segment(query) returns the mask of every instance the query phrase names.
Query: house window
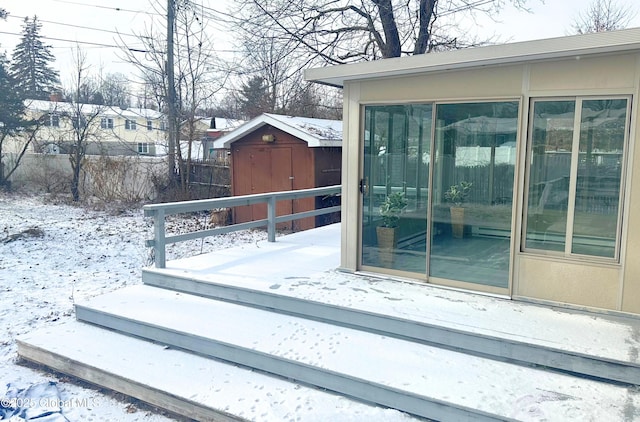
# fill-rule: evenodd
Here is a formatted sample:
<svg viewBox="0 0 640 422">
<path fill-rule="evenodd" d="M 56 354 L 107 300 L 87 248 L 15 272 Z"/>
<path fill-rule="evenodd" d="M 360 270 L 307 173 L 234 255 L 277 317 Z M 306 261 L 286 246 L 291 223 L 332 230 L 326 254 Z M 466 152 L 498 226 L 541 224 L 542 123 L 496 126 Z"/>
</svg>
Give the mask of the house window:
<svg viewBox="0 0 640 422">
<path fill-rule="evenodd" d="M 149 144 L 147 143 L 137 143 L 137 152 L 140 154 L 148 154 L 149 152 Z"/>
<path fill-rule="evenodd" d="M 629 131 L 629 98 L 575 98 L 533 101 L 528 144 L 528 162 L 527 204 L 524 237 L 524 250 L 564 256 L 583 255 L 617 259 L 620 231 L 623 166 L 627 139 Z"/>
<path fill-rule="evenodd" d="M 75 130 L 84 129 L 87 125 L 87 121 L 85 117 L 85 116 L 80 115 L 82 116 L 76 116 L 72 117 L 72 123 Z"/>
<path fill-rule="evenodd" d="M 58 115 L 54 113 L 50 113 L 44 120 L 44 125 L 48 127 L 58 127 L 60 126 L 60 122 L 59 115 Z"/>
<path fill-rule="evenodd" d="M 151 120 L 147 120 L 146 125 L 148 131 L 154 130 L 153 129 L 153 121 Z"/>
<path fill-rule="evenodd" d="M 165 120 L 161 120 L 160 123 L 160 130 L 162 131 L 166 131 L 166 122 Z"/>
<path fill-rule="evenodd" d="M 125 119 L 125 129 L 128 130 L 135 130 L 137 129 L 137 125 L 135 120 L 131 120 L 127 119 L 126 121 Z"/>
<path fill-rule="evenodd" d="M 104 129 L 113 129 L 114 127 L 114 122 L 112 118 L 101 118 L 101 128 Z"/>
</svg>

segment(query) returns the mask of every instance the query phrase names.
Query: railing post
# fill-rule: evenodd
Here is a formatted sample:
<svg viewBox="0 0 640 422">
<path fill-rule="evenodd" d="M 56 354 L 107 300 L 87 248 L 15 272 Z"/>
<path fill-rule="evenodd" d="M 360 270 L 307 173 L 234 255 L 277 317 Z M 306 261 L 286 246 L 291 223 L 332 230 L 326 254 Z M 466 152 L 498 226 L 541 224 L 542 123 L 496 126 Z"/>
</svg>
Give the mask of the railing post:
<svg viewBox="0 0 640 422">
<path fill-rule="evenodd" d="M 155 268 L 166 268 L 166 259 L 165 228 L 165 213 L 163 209 L 158 209 L 154 214 L 154 242 Z"/>
<path fill-rule="evenodd" d="M 272 194 L 269 198 L 267 202 L 267 217 L 268 221 L 267 225 L 268 233 L 268 242 L 275 242 L 276 234 L 276 224 L 275 220 L 276 216 L 276 196 Z"/>
</svg>

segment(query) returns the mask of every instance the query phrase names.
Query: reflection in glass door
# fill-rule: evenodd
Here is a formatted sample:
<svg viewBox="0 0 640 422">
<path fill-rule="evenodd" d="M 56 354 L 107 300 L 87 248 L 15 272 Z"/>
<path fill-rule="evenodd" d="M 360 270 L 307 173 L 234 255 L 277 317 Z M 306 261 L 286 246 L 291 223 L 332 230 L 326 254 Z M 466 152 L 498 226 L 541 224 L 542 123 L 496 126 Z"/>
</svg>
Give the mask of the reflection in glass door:
<svg viewBox="0 0 640 422">
<path fill-rule="evenodd" d="M 435 140 L 435 160 L 431 193 L 432 209 L 431 247 L 429 265 L 429 276 L 502 288 L 508 288 L 509 276 L 513 197 L 516 156 L 516 146 L 519 103 L 514 101 L 450 104 L 438 104 L 436 111 Z"/>
<path fill-rule="evenodd" d="M 398 105 L 394 106 L 369 106 L 365 108 L 364 153 L 363 179 L 361 185 L 363 199 L 361 235 L 362 239 L 361 265 L 417 273 L 425 277 L 426 271 L 428 188 L 431 136 L 432 105 Z M 394 210 L 402 211 L 394 214 Z"/>
<path fill-rule="evenodd" d="M 514 184 L 519 101 L 449 104 L 365 106 L 364 153 L 362 191 L 361 266 L 418 274 L 423 277 L 472 283 L 507 289 L 509 284 Z M 395 206 L 400 212 L 395 216 L 384 215 Z"/>
</svg>

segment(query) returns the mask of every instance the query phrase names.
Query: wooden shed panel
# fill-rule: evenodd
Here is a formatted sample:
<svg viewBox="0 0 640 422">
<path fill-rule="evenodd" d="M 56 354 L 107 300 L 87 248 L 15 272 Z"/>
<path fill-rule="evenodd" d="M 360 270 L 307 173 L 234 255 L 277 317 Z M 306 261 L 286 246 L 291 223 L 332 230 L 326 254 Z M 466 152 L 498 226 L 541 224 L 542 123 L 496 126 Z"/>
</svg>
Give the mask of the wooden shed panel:
<svg viewBox="0 0 640 422">
<path fill-rule="evenodd" d="M 250 156 L 251 152 L 250 148 L 234 148 L 232 152 L 232 195 L 237 196 L 244 195 L 252 193 L 251 177 L 252 167 Z M 254 218 L 251 206 L 242 206 L 240 207 L 235 207 L 233 211 L 234 221 L 237 223 L 250 221 Z"/>
<path fill-rule="evenodd" d="M 294 177 L 293 189 L 297 190 L 318 187 L 315 184 L 313 167 L 314 165 L 312 148 L 308 148 L 305 143 L 293 146 L 294 156 L 292 164 L 293 175 Z M 315 210 L 315 203 L 314 198 L 305 198 L 293 201 L 293 212 L 300 212 Z M 294 230 L 298 231 L 313 228 L 315 227 L 315 219 L 312 217 L 294 221 Z"/>
<path fill-rule="evenodd" d="M 270 160 L 264 164 L 271 165 L 271 191 L 287 191 L 292 189 L 293 184 L 292 161 L 292 148 L 272 148 Z M 276 208 L 276 215 L 286 215 L 292 213 L 292 201 L 278 201 Z M 291 222 L 278 224 L 278 229 L 291 229 Z"/>
</svg>

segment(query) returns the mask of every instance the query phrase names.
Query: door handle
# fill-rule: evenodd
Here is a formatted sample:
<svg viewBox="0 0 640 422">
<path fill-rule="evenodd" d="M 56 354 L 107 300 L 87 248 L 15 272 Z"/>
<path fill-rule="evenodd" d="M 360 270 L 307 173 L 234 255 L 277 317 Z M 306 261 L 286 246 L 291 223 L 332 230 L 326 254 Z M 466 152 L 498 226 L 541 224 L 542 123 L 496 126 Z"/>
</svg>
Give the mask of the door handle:
<svg viewBox="0 0 640 422">
<path fill-rule="evenodd" d="M 369 191 L 368 178 L 364 178 L 359 180 L 359 189 L 362 194 L 367 195 Z"/>
</svg>

